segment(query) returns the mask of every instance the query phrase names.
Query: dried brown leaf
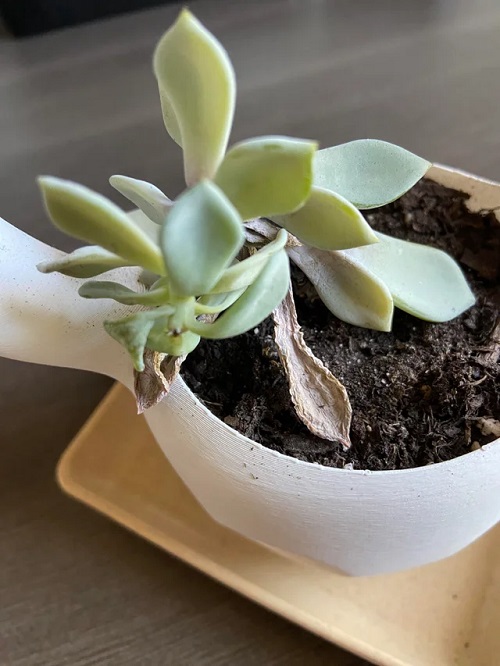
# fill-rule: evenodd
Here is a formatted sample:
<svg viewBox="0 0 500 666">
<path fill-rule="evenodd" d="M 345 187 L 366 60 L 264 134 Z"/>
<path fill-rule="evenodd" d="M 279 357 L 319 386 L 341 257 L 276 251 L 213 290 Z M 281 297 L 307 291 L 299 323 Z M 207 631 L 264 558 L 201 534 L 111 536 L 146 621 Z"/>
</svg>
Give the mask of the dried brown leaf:
<svg viewBox="0 0 500 666">
<path fill-rule="evenodd" d="M 263 218 L 255 218 L 244 223 L 245 229 L 246 240 L 251 243 L 262 243 L 264 239 L 270 240 L 274 240 L 280 228 L 272 222 Z M 286 248 L 294 248 L 303 245 L 296 237 L 289 233 L 288 232 L 287 239 Z"/>
<path fill-rule="evenodd" d="M 291 398 L 298 416 L 313 434 L 330 441 L 340 441 L 345 449 L 350 447 L 349 434 L 352 412 L 346 389 L 322 362 L 317 358 L 306 344 L 298 322 L 291 285 L 287 295 L 273 314 L 275 329 L 275 339 L 280 357 L 288 379 Z"/>
<path fill-rule="evenodd" d="M 274 240 L 280 228 L 273 223 L 263 218 L 254 218 L 256 219 L 249 220 L 244 223 L 245 228 L 255 233 L 268 240 Z"/>
<path fill-rule="evenodd" d="M 252 244 L 263 244 L 266 239 L 264 237 L 257 233 L 249 229 L 244 228 L 244 231 L 246 242 Z"/>
<path fill-rule="evenodd" d="M 141 372 L 134 371 L 134 385 L 137 407 L 139 415 L 162 401 L 167 395 L 171 386 L 178 375 L 185 356 L 177 357 L 169 356 L 146 348 L 144 355 L 145 370 Z"/>
</svg>

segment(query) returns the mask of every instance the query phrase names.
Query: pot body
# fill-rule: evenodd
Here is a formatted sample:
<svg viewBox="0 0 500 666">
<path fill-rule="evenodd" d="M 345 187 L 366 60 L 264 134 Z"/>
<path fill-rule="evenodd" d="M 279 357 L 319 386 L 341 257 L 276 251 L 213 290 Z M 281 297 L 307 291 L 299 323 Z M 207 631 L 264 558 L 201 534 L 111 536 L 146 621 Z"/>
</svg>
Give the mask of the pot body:
<svg viewBox="0 0 500 666">
<path fill-rule="evenodd" d="M 146 418 L 161 448 L 194 496 L 215 520 L 251 539 L 300 556 L 316 559 L 352 575 L 363 575 L 390 572 L 425 564 L 451 555 L 480 536 L 500 519 L 500 440 L 455 460 L 417 469 L 373 473 L 337 469 L 306 463 L 281 455 L 247 439 L 213 416 L 178 378 L 167 399 L 146 413 Z M 129 314 L 131 309 L 106 300 L 88 300 L 78 297 L 80 281 L 57 274 L 43 275 L 36 270 L 37 263 L 57 257 L 60 253 L 0 220 L 0 355 L 19 360 L 89 370 L 108 375 L 134 390 L 130 358 L 106 333 L 101 322 Z M 430 174 L 437 182 L 470 193 L 468 204 L 471 210 L 500 208 L 500 186 L 450 169 L 434 167 Z M 135 289 L 140 288 L 137 269 L 116 269 L 108 277 Z M 136 212 L 132 218 L 150 233 L 157 233 L 158 227 Z"/>
<path fill-rule="evenodd" d="M 331 468 L 294 459 L 271 450 L 241 435 L 216 418 L 202 405 L 181 380 L 176 380 L 167 399 L 146 413 L 146 419 L 157 441 L 174 468 L 203 507 L 215 520 L 249 538 L 294 554 L 318 560 L 352 575 L 367 575 L 390 572 L 422 565 L 451 555 L 468 545 L 500 520 L 500 440 L 452 461 L 407 470 L 372 472 Z"/>
<path fill-rule="evenodd" d="M 146 419 L 164 453 L 198 501 L 215 520 L 247 537 L 291 553 L 321 561 L 350 575 L 368 575 L 392 572 L 422 565 L 450 556 L 474 541 L 500 520 L 500 440 L 471 453 L 447 462 L 406 470 L 375 472 L 336 469 L 297 460 L 272 451 L 242 436 L 212 415 L 179 378 L 167 399 L 146 413 Z M 500 186 L 449 169 L 434 167 L 430 175 L 438 182 L 471 193 L 470 206 L 474 209 L 500 207 Z"/>
</svg>

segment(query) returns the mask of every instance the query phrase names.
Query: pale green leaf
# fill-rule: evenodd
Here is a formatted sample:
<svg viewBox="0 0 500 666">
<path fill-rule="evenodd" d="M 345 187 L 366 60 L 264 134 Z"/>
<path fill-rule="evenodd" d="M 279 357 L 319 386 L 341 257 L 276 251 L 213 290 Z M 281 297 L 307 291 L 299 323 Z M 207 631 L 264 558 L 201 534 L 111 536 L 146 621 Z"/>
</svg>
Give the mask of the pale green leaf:
<svg viewBox="0 0 500 666">
<path fill-rule="evenodd" d="M 104 322 L 104 327 L 108 334 L 127 349 L 132 359 L 135 369 L 141 373 L 144 369 L 143 355 L 149 332 L 152 327 L 153 322 L 149 320 L 140 318 L 134 315 L 125 320 Z"/>
<path fill-rule="evenodd" d="M 165 34 L 156 47 L 153 64 L 159 87 L 163 113 L 167 130 L 183 148 L 186 183 L 191 186 L 202 179 L 213 177 L 225 153 L 233 119 L 236 90 L 234 71 L 226 51 L 215 38 L 188 10 L 184 9 L 173 26 Z"/>
<path fill-rule="evenodd" d="M 154 325 L 160 322 L 161 326 L 166 326 L 169 317 L 172 313 L 172 309 L 169 305 L 161 308 L 136 313 L 120 320 L 104 322 L 104 327 L 108 334 L 125 347 L 132 358 L 135 369 L 141 373 L 144 369 L 144 363 L 143 356 L 149 334 Z"/>
<path fill-rule="evenodd" d="M 110 184 L 125 197 L 137 206 L 150 219 L 157 224 L 162 225 L 169 210 L 172 205 L 171 201 L 159 188 L 148 182 L 120 175 L 112 175 L 109 180 Z"/>
<path fill-rule="evenodd" d="M 205 338 L 214 339 L 222 339 L 232 337 L 243 333 L 253 328 L 259 324 L 276 308 L 286 295 L 290 279 L 289 264 L 285 250 L 281 250 L 269 259 L 266 265 L 257 278 L 243 293 L 238 300 L 211 324 L 196 321 L 189 325 L 190 329 Z"/>
<path fill-rule="evenodd" d="M 143 305 L 156 306 L 166 304 L 169 296 L 168 290 L 166 286 L 150 289 L 152 290 L 141 292 L 136 292 L 118 283 L 109 281 L 91 281 L 83 284 L 79 289 L 78 294 L 84 298 L 99 299 L 111 299 L 126 305 Z"/>
<path fill-rule="evenodd" d="M 155 351 L 175 357 L 179 357 L 189 354 L 198 344 L 200 340 L 200 336 L 190 331 L 186 331 L 178 334 L 174 334 L 169 331 L 154 327 L 150 332 L 147 341 L 147 347 Z"/>
<path fill-rule="evenodd" d="M 234 260 L 244 241 L 243 225 L 238 213 L 231 203 L 217 187 L 208 181 L 202 181 L 196 186 L 182 194 L 172 208 L 161 231 L 160 241 L 166 266 L 171 283 L 177 295 L 184 296 L 195 296 L 208 293 L 220 278 L 225 268 Z"/>
<path fill-rule="evenodd" d="M 165 127 L 171 138 L 182 148 L 182 139 L 181 130 L 171 103 L 166 94 L 160 87 L 159 90 L 161 109 Z"/>
<path fill-rule="evenodd" d="M 53 177 L 41 177 L 39 181 L 48 213 L 55 225 L 67 234 L 93 244 L 97 244 L 112 253 L 121 257 L 132 264 L 141 266 L 159 274 L 164 273 L 164 266 L 159 248 L 129 219 L 128 215 L 106 198 L 79 184 Z"/>
<path fill-rule="evenodd" d="M 443 322 L 454 318 L 475 304 L 475 297 L 457 263 L 446 253 L 435 248 L 398 239 L 383 234 L 377 233 L 380 242 L 375 245 L 346 251 L 346 255 L 364 266 L 384 282 L 390 291 L 397 307 L 419 318 L 434 322 Z"/>
<path fill-rule="evenodd" d="M 272 217 L 273 221 L 282 226 L 308 245 L 327 250 L 342 250 L 377 242 L 377 237 L 356 207 L 343 197 L 323 188 L 313 187 L 310 196 L 304 205 L 298 211 L 284 216 Z"/>
<path fill-rule="evenodd" d="M 131 264 L 118 256 L 107 251 L 98 246 L 85 246 L 76 250 L 71 253 L 61 256 L 59 259 L 42 262 L 37 266 L 38 270 L 43 273 L 48 273 L 57 272 L 71 277 L 80 278 L 86 278 L 93 277 L 120 267 L 130 266 Z"/>
<path fill-rule="evenodd" d="M 256 217 L 265 217 L 284 214 L 297 209 L 303 204 L 309 195 L 312 183 L 312 162 L 317 146 L 315 142 L 276 136 L 268 136 L 244 141 L 233 146 L 228 152 L 217 173 L 215 181 L 236 207 L 244 220 Z"/>
<path fill-rule="evenodd" d="M 223 292 L 229 292 L 249 286 L 257 277 L 266 264 L 270 257 L 285 247 L 287 240 L 287 231 L 280 229 L 274 240 L 265 245 L 251 256 L 244 260 L 236 263 L 225 270 L 217 284 L 212 288 L 211 293 L 215 294 Z"/>
<path fill-rule="evenodd" d="M 196 315 L 204 314 L 209 315 L 219 313 L 231 306 L 241 295 L 244 291 L 246 287 L 245 287 L 226 293 L 213 293 L 200 297 L 195 305 L 195 311 Z"/>
<path fill-rule="evenodd" d="M 340 319 L 354 325 L 384 331 L 391 331 L 393 311 L 393 300 L 390 292 L 384 282 L 365 267 L 361 262 L 347 256 L 347 252 L 331 252 L 303 246 L 288 250 L 290 259 L 303 271 L 315 287 L 320 298 L 331 312 Z"/>
<path fill-rule="evenodd" d="M 127 212 L 128 218 L 157 246 L 159 245 L 160 226 L 145 215 L 143 211 L 139 209 L 134 209 Z"/>
<path fill-rule="evenodd" d="M 316 154 L 314 162 L 314 184 L 339 194 L 361 209 L 375 208 L 396 200 L 420 180 L 431 166 L 429 162 L 396 145 L 377 140 L 363 139 L 320 150 Z"/>
</svg>

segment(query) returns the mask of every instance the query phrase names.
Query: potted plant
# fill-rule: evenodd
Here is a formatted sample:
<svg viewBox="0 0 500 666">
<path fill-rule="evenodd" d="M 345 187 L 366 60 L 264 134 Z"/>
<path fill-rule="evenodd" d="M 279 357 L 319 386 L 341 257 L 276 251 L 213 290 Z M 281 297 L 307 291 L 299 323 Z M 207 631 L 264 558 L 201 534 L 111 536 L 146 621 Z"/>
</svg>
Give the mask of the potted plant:
<svg viewBox="0 0 500 666">
<path fill-rule="evenodd" d="M 494 525 L 500 517 L 500 436 L 495 389 L 498 378 L 498 305 L 493 292 L 499 283 L 494 263 L 500 236 L 491 208 L 500 205 L 500 187 L 431 164 L 386 142 L 363 140 L 318 151 L 315 142 L 284 137 L 259 137 L 227 148 L 235 101 L 234 73 L 225 50 L 186 9 L 156 47 L 154 62 L 166 128 L 183 149 L 187 189 L 174 203 L 150 183 L 113 175 L 110 183 L 140 209 L 128 215 L 104 197 L 77 184 L 47 177 L 39 180 L 48 213 L 57 227 L 92 245 L 66 255 L 31 238 L 3 221 L 0 226 L 0 354 L 19 360 L 87 369 L 111 376 L 136 392 L 138 404 L 165 455 L 203 507 L 218 521 L 248 537 L 295 554 L 310 557 L 356 575 L 393 571 L 437 560 L 461 549 Z M 378 208 L 398 199 L 427 174 L 427 188 L 440 181 L 475 197 L 482 212 L 433 243 L 420 244 L 372 229 L 360 211 Z M 471 361 L 481 374 L 466 385 L 493 387 L 479 403 L 477 388 L 467 398 L 433 395 L 443 388 L 425 365 L 433 354 L 447 363 L 455 345 L 462 353 L 460 383 Z M 238 377 L 231 384 L 240 408 L 242 393 L 253 382 L 254 394 L 244 415 L 210 401 L 212 381 L 198 381 L 201 367 L 224 394 L 230 370 Z M 462 234 L 460 247 L 468 246 L 469 281 L 474 277 L 478 302 L 455 259 L 433 245 L 450 245 Z M 393 447 L 388 469 L 366 458 L 366 449 L 375 438 Z M 426 439 L 434 448 L 434 459 L 409 431 L 425 413 Z M 396 395 L 405 408 L 392 423 L 378 403 Z M 464 216 L 466 195 L 441 191 L 440 197 L 454 196 L 452 207 Z M 463 327 L 482 335 L 473 356 L 463 351 L 470 340 Z M 330 369 L 334 366 L 348 378 L 356 398 L 351 407 L 348 391 Z M 431 406 L 445 404 L 455 420 L 436 421 Z M 414 236 L 423 221 L 402 206 Z M 327 366 L 311 351 L 322 346 L 331 347 Z M 435 450 L 449 445 L 447 439 L 463 443 L 441 458 Z M 384 208 L 387 232 L 395 224 L 396 210 Z M 419 445 L 420 458 L 402 460 L 400 453 Z M 406 313 L 392 332 L 394 306 Z M 178 374 L 184 368 L 187 381 L 202 393 L 203 403 Z M 418 381 L 410 364 L 424 359 Z M 368 406 L 362 384 L 370 389 L 375 411 Z M 298 325 L 297 301 L 310 347 Z M 472 250 L 481 236 L 483 255 Z M 281 425 L 266 436 L 271 420 Z M 289 260 L 296 264 L 291 287 Z M 93 279 L 109 271 L 109 280 Z M 451 324 L 419 324 L 421 320 Z"/>
</svg>

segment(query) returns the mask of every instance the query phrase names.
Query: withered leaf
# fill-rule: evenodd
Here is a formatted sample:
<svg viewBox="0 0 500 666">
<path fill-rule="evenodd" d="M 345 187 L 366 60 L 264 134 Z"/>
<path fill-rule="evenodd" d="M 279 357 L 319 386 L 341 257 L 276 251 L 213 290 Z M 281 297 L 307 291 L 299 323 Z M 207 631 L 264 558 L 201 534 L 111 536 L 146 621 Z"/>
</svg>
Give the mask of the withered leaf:
<svg viewBox="0 0 500 666">
<path fill-rule="evenodd" d="M 244 223 L 245 231 L 247 242 L 254 243 L 262 243 L 264 239 L 270 240 L 274 240 L 280 228 L 272 222 L 263 218 L 255 218 Z M 288 232 L 286 248 L 292 248 L 302 246 L 301 242 L 294 236 Z"/>
<path fill-rule="evenodd" d="M 346 450 L 350 447 L 349 434 L 352 412 L 346 389 L 322 362 L 313 353 L 304 340 L 297 318 L 291 284 L 287 296 L 273 313 L 275 339 L 280 357 L 288 379 L 291 398 L 298 416 L 313 434 L 330 441 L 340 441 Z"/>
<path fill-rule="evenodd" d="M 265 238 L 259 234 L 249 229 L 245 228 L 244 231 L 246 242 L 252 244 L 262 244 L 265 240 Z"/>
<path fill-rule="evenodd" d="M 134 386 L 138 413 L 140 414 L 154 406 L 166 397 L 169 391 L 171 386 L 178 375 L 185 356 L 177 357 L 169 356 L 146 348 L 144 355 L 145 370 L 141 372 L 134 371 Z"/>
<path fill-rule="evenodd" d="M 143 356 L 145 368 L 141 373 L 134 370 L 134 387 L 138 412 L 140 414 L 154 406 L 166 397 L 173 383 L 179 374 L 183 362 L 187 356 L 170 356 L 146 348 Z M 210 315 L 199 315 L 198 320 L 208 323 L 212 323 L 217 318 L 217 314 Z"/>
<path fill-rule="evenodd" d="M 244 223 L 245 229 L 255 233 L 264 238 L 268 240 L 274 240 L 279 230 L 279 227 L 273 223 L 263 218 L 256 218 L 247 221 Z"/>
</svg>

